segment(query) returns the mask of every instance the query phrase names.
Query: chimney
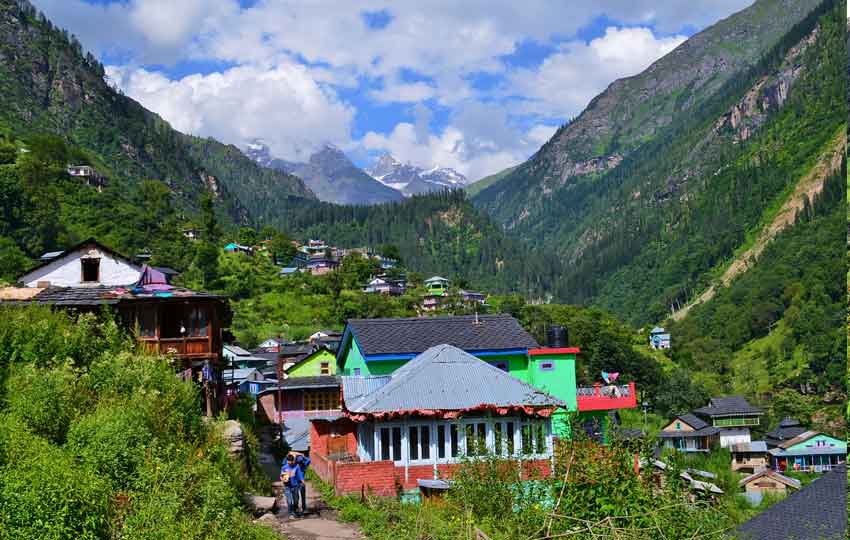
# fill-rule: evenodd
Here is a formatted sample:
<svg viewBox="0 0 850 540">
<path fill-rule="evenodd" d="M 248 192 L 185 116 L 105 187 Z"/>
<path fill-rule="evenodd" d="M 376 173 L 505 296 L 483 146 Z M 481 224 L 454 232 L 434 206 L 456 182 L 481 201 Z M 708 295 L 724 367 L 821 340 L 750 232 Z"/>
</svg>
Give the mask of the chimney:
<svg viewBox="0 0 850 540">
<path fill-rule="evenodd" d="M 569 342 L 567 329 L 565 327 L 557 325 L 549 325 L 547 332 L 547 346 L 551 348 L 562 348 L 567 347 Z"/>
</svg>

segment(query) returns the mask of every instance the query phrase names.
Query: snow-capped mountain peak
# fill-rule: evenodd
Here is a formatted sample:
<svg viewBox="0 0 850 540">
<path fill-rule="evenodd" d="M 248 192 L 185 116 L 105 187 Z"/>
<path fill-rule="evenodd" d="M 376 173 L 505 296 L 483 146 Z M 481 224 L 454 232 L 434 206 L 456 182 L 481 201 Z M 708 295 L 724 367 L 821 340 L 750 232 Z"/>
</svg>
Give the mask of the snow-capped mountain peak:
<svg viewBox="0 0 850 540">
<path fill-rule="evenodd" d="M 466 178 L 455 170 L 437 165 L 427 169 L 415 166 L 408 162 L 403 164 L 389 153 L 385 153 L 378 157 L 373 165 L 364 171 L 383 184 L 398 190 L 408 197 L 414 194 L 461 187 L 466 184 Z"/>
</svg>

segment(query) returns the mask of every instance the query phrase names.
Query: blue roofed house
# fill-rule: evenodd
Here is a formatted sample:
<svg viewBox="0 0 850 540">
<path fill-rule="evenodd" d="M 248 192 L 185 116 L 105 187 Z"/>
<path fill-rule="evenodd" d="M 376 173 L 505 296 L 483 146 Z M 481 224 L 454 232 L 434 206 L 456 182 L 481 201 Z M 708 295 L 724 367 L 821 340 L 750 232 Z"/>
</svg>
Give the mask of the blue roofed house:
<svg viewBox="0 0 850 540">
<path fill-rule="evenodd" d="M 663 327 L 655 326 L 650 332 L 649 344 L 654 349 L 660 350 L 663 349 L 669 349 L 671 346 L 671 336 Z"/>
</svg>

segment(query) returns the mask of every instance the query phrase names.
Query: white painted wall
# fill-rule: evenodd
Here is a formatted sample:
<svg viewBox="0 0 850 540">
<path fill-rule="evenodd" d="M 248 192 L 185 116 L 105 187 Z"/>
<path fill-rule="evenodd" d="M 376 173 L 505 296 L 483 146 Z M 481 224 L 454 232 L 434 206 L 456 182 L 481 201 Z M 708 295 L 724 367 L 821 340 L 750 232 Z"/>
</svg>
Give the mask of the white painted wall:
<svg viewBox="0 0 850 540">
<path fill-rule="evenodd" d="M 68 287 L 114 286 L 123 286 L 135 284 L 140 279 L 142 268 L 129 261 L 98 249 L 95 245 L 89 245 L 58 259 L 23 276 L 20 280 L 26 287 L 37 287 L 39 282 L 48 281 L 51 286 Z M 81 259 L 91 257 L 100 258 L 100 281 L 96 283 L 81 283 L 82 273 Z"/>
<path fill-rule="evenodd" d="M 751 436 L 749 428 L 728 428 L 720 430 L 720 444 L 721 448 L 726 448 L 734 444 L 747 443 L 751 443 Z"/>
</svg>

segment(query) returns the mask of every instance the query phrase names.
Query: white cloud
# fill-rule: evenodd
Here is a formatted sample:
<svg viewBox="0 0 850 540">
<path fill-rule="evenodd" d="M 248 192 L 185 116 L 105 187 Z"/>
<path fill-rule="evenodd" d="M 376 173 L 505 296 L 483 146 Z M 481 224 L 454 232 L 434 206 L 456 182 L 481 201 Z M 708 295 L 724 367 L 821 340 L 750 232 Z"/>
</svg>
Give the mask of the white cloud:
<svg viewBox="0 0 850 540">
<path fill-rule="evenodd" d="M 241 8 L 237 0 L 117 0 L 109 5 L 90 4 L 88 0 L 33 0 L 51 19 L 78 35 L 85 48 L 116 58 L 127 58 L 126 65 L 110 67 L 109 73 L 129 95 L 164 117 L 178 129 L 240 145 L 255 136 L 268 140 L 275 155 L 295 160 L 306 150 L 328 141 L 348 149 L 384 149 L 423 166 L 435 163 L 456 168 L 474 178 L 527 159 L 555 130 L 549 124 L 560 123 L 581 111 L 590 99 L 618 77 L 635 74 L 680 43 L 683 37 L 659 37 L 649 26 L 666 35 L 687 25 L 700 28 L 751 4 L 753 0 L 603 0 L 596 2 L 473 0 L 458 2 L 300 0 L 258 0 L 251 8 Z M 338 90 L 358 88 L 377 103 L 413 103 L 413 119 L 400 121 L 390 133 L 369 132 L 360 142 L 350 138 L 356 111 L 337 97 Z M 515 70 L 501 60 L 524 42 L 557 43 L 602 16 L 636 28 L 612 28 L 593 42 L 568 41 L 537 67 Z M 178 64 L 186 60 L 232 64 L 237 67 L 210 74 L 198 74 L 170 80 L 151 66 Z M 484 72 L 501 79 L 502 83 L 487 91 L 472 87 L 469 76 Z M 385 10 L 390 20 L 381 30 L 367 27 L 362 14 Z M 528 126 L 527 114 L 543 119 L 539 125 Z M 434 116 L 428 106 L 438 106 L 449 113 Z M 507 105 L 511 95 L 523 101 L 520 107 Z M 413 72 L 424 80 L 413 83 L 404 73 Z M 368 119 L 357 131 L 369 131 Z"/>
<path fill-rule="evenodd" d="M 180 131 L 203 136 L 211 136 L 221 141 L 242 146 L 255 137 L 264 138 L 275 155 L 287 159 L 304 159 L 315 147 L 324 142 L 343 144 L 348 143 L 354 110 L 338 100 L 332 92 L 319 86 L 310 76 L 307 68 L 294 64 L 279 64 L 273 67 L 241 66 L 208 75 L 192 75 L 173 81 L 158 73 L 140 69 L 109 67 L 106 72 L 128 95 L 162 116 Z"/>
<path fill-rule="evenodd" d="M 570 42 L 562 45 L 559 51 L 551 55 L 536 69 L 520 69 L 511 76 L 510 92 L 527 101 L 519 109 L 564 119 L 578 114 L 592 98 L 602 91 L 617 78 L 635 75 L 685 41 L 685 36 L 657 38 L 648 28 L 622 28 L 608 27 L 604 35 L 589 42 Z"/>
</svg>

